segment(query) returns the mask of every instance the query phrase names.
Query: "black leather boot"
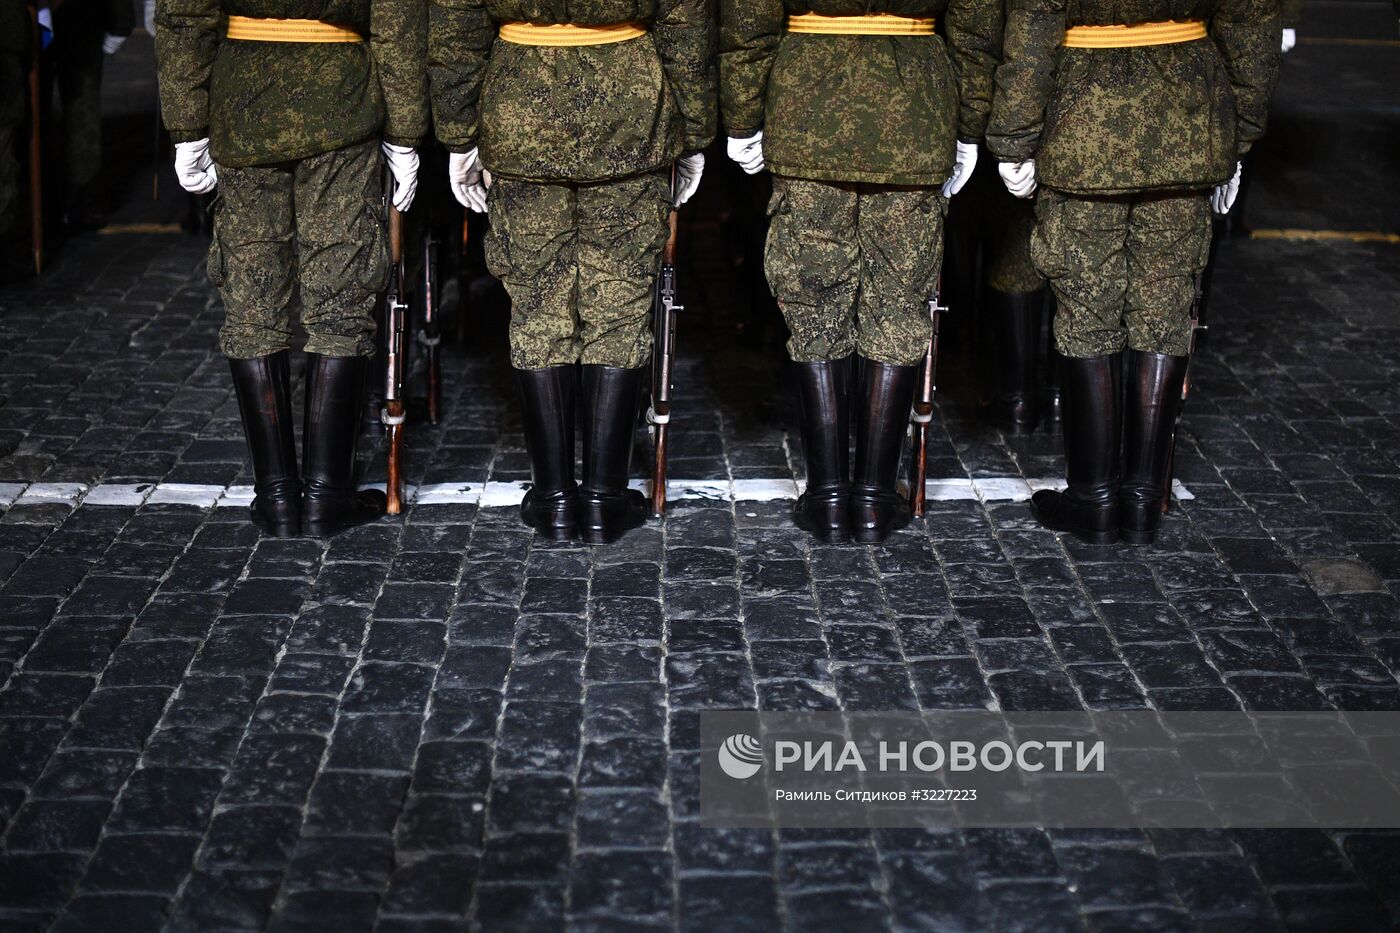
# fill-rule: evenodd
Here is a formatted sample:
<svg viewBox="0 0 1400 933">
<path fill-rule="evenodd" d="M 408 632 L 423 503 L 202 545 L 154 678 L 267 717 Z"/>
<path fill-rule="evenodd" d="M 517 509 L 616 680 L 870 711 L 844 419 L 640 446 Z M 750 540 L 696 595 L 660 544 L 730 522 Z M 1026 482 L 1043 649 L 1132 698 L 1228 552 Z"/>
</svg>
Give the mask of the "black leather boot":
<svg viewBox="0 0 1400 933">
<path fill-rule="evenodd" d="M 794 507 L 793 515 L 796 525 L 822 542 L 841 543 L 850 540 L 849 397 L 852 357 L 828 362 L 792 363 L 796 375 L 800 423 L 806 467 L 806 488 Z"/>
<path fill-rule="evenodd" d="M 573 539 L 578 534 L 577 515 L 578 501 L 574 470 L 575 383 L 578 371 L 572 364 L 536 370 L 516 370 L 522 398 L 522 411 L 526 444 L 531 461 L 532 484 L 521 505 L 520 512 L 523 522 L 550 539 L 558 541 Z"/>
<path fill-rule="evenodd" d="M 866 544 L 879 543 L 907 524 L 910 518 L 908 503 L 897 491 L 896 485 L 913 398 L 921 367 L 896 365 L 860 359 L 857 395 L 855 466 L 852 477 L 850 516 L 852 536 L 856 542 Z"/>
<path fill-rule="evenodd" d="M 1036 385 L 1037 358 L 1039 349 L 1044 301 L 1044 292 L 1009 293 L 988 289 L 984 292 L 983 307 L 991 322 L 995 345 L 996 386 L 987 412 L 988 420 L 1002 431 L 1014 434 L 1026 434 L 1034 430 L 1038 419 Z"/>
<path fill-rule="evenodd" d="M 578 523 L 581 540 L 591 545 L 612 543 L 628 531 L 643 524 L 647 514 L 647 501 L 641 493 L 628 488 L 628 482 L 641 380 L 644 368 L 626 369 L 587 364 L 581 366 L 583 389 L 583 481 L 579 493 Z"/>
<path fill-rule="evenodd" d="M 297 466 L 290 384 L 289 351 L 282 351 L 265 357 L 229 360 L 241 416 L 253 463 L 255 478 L 255 498 L 250 507 L 251 520 L 272 537 L 293 537 L 301 532 L 301 482 Z"/>
<path fill-rule="evenodd" d="M 357 490 L 354 480 L 356 453 L 365 386 L 366 360 L 360 357 L 333 357 L 309 353 L 306 392 L 303 470 L 302 524 L 304 533 L 316 537 L 327 537 L 347 528 L 377 520 L 385 514 L 386 495 L 380 490 Z"/>
<path fill-rule="evenodd" d="M 1031 504 L 1033 514 L 1046 528 L 1069 533 L 1090 544 L 1110 544 L 1118 541 L 1121 421 L 1120 412 L 1121 380 L 1121 354 L 1089 358 L 1060 357 L 1064 397 L 1064 443 L 1068 486 L 1064 492 L 1045 490 L 1034 493 Z"/>
<path fill-rule="evenodd" d="M 1162 516 L 1174 430 L 1188 358 L 1128 350 L 1125 379 L 1123 478 L 1119 494 L 1121 539 L 1132 544 L 1151 544 Z"/>
</svg>

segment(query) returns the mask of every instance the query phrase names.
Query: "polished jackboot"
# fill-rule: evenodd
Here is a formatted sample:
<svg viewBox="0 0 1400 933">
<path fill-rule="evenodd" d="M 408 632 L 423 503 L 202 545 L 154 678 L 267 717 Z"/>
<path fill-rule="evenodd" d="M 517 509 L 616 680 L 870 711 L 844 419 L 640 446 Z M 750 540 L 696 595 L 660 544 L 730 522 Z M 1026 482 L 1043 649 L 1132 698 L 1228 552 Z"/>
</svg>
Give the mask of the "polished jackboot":
<svg viewBox="0 0 1400 933">
<path fill-rule="evenodd" d="M 531 461 L 532 484 L 521 505 L 520 512 L 523 522 L 549 539 L 559 541 L 575 538 L 578 532 L 578 501 L 574 459 L 575 385 L 578 370 L 573 364 L 536 370 L 516 369 L 522 400 L 522 413 L 527 450 Z"/>
<path fill-rule="evenodd" d="M 1062 357 L 1060 361 L 1064 396 L 1063 426 L 1067 481 L 1066 491 L 1041 490 L 1033 495 L 1031 507 L 1036 518 L 1048 529 L 1067 532 L 1090 544 L 1110 544 L 1118 541 L 1119 523 L 1121 354 L 1088 358 Z"/>
<path fill-rule="evenodd" d="M 1128 350 L 1126 356 L 1124 418 L 1124 445 L 1123 476 L 1119 494 L 1121 539 L 1132 544 L 1151 544 L 1160 522 L 1169 474 L 1174 431 L 1188 358 Z"/>
<path fill-rule="evenodd" d="M 793 515 L 796 525 L 824 543 L 841 543 L 850 540 L 849 398 L 852 357 L 841 360 L 792 364 L 796 375 L 800 424 L 806 468 L 806 488 L 794 507 Z"/>
<path fill-rule="evenodd" d="M 879 543 L 907 524 L 910 518 L 908 502 L 898 494 L 896 485 L 913 398 L 921 366 L 902 366 L 860 359 L 856 393 L 856 443 L 850 502 L 851 533 L 856 542 L 866 544 Z"/>
<path fill-rule="evenodd" d="M 272 537 L 293 537 L 301 532 L 301 481 L 298 473 L 291 398 L 289 352 L 283 351 L 265 357 L 229 360 L 240 412 L 253 463 L 255 479 L 255 497 L 250 507 L 251 520 Z"/>
<path fill-rule="evenodd" d="M 304 533 L 316 537 L 331 536 L 346 528 L 375 521 L 385 514 L 386 495 L 380 490 L 357 490 L 354 480 L 361 408 L 364 396 L 367 361 L 361 357 L 332 357 L 308 352 L 304 438 L 302 524 Z"/>
<path fill-rule="evenodd" d="M 583 402 L 583 481 L 578 494 L 578 526 L 581 539 L 591 545 L 612 543 L 628 531 L 643 524 L 647 514 L 647 501 L 641 493 L 627 488 L 643 368 L 629 369 L 587 364 L 582 366 Z"/>
<path fill-rule="evenodd" d="M 1038 420 L 1036 378 L 1044 302 L 1044 292 L 1009 293 L 988 289 L 984 292 L 983 306 L 992 326 L 996 350 L 995 369 L 996 384 L 987 412 L 988 421 L 1000 429 L 1011 434 L 1026 434 L 1034 430 Z"/>
</svg>

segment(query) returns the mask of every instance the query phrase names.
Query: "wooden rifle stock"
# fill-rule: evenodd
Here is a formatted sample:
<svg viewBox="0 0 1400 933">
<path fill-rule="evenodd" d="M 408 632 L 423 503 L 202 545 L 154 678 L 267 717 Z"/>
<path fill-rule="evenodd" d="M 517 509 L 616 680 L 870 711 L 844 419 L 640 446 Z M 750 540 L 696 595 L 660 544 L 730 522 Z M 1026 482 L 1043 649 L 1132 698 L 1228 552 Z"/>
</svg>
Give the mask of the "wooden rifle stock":
<svg viewBox="0 0 1400 933">
<path fill-rule="evenodd" d="M 1197 344 L 1199 334 L 1207 329 L 1207 325 L 1202 322 L 1200 317 L 1203 297 L 1203 273 L 1197 273 L 1195 280 L 1195 294 L 1191 310 L 1191 327 L 1187 361 L 1182 383 L 1181 396 L 1174 422 L 1167 457 L 1162 504 L 1162 510 L 1164 514 L 1170 511 L 1172 495 L 1176 446 L 1179 427 L 1191 386 L 1191 367 Z"/>
<path fill-rule="evenodd" d="M 403 337 L 406 306 L 403 300 L 403 219 L 401 214 L 390 202 L 388 223 L 391 265 L 389 288 L 386 293 L 386 322 L 387 360 L 385 379 L 385 403 L 380 417 L 387 431 L 386 512 L 392 515 L 401 514 L 403 507 L 403 459 L 405 409 L 402 396 L 403 384 Z"/>
<path fill-rule="evenodd" d="M 923 362 L 920 378 L 911 413 L 912 468 L 909 496 L 913 517 L 922 517 L 925 513 L 927 458 L 927 434 L 933 415 L 933 401 L 936 390 L 936 377 L 941 315 L 948 309 L 941 305 L 941 278 L 928 302 L 931 325 L 931 337 Z"/>
<path fill-rule="evenodd" d="M 665 513 L 667 489 L 668 428 L 670 416 L 672 367 L 674 360 L 676 313 L 683 308 L 675 302 L 675 263 L 678 221 L 677 211 L 672 209 L 668 219 L 669 233 L 663 252 L 653 319 L 654 341 L 651 398 L 647 419 L 653 433 L 654 451 L 651 503 L 652 515 L 659 517 Z"/>
</svg>

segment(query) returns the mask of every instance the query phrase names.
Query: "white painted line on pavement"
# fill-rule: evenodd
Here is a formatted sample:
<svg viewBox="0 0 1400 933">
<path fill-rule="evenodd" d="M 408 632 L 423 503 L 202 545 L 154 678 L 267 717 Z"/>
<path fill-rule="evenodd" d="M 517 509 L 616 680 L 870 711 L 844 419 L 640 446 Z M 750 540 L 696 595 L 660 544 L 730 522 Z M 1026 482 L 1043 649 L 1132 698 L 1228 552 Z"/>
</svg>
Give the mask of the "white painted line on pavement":
<svg viewBox="0 0 1400 933">
<path fill-rule="evenodd" d="M 0 509 L 37 504 L 52 504 L 132 507 L 144 504 L 185 505 L 203 508 L 247 506 L 253 500 L 254 488 L 244 485 L 227 486 L 171 483 L 155 484 L 98 484 L 91 487 L 75 483 L 0 483 Z M 999 476 L 931 478 L 926 481 L 926 498 L 931 501 L 1019 502 L 1028 500 L 1035 490 L 1064 488 L 1064 479 Z M 790 478 L 760 478 L 731 480 L 669 479 L 668 501 L 696 500 L 753 502 L 795 500 L 802 486 Z M 529 486 L 524 480 L 427 484 L 405 489 L 405 498 L 413 505 L 473 505 L 483 507 L 504 507 L 518 505 Z M 1177 499 L 1184 501 L 1195 498 L 1188 488 L 1174 480 L 1173 491 Z M 638 479 L 631 481 L 630 487 L 647 493 L 649 481 Z M 384 490 L 383 482 L 364 486 Z"/>
</svg>

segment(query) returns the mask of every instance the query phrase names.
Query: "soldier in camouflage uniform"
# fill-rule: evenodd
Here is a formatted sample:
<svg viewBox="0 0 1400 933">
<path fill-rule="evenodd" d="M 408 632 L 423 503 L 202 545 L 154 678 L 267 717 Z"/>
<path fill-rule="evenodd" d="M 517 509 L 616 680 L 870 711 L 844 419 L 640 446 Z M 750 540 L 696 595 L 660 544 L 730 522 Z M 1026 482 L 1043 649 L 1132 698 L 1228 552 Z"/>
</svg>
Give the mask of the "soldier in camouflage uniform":
<svg viewBox="0 0 1400 933">
<path fill-rule="evenodd" d="M 62 4 L 54 3 L 54 40 L 49 49 L 62 108 L 62 131 L 64 158 L 65 221 L 71 230 L 97 229 L 107 221 L 94 185 L 102 163 L 101 87 L 104 57 L 117 51 L 134 28 L 134 6 L 130 0 L 68 0 Z"/>
<path fill-rule="evenodd" d="M 1053 430 L 1059 422 L 1058 388 L 1054 384 L 1054 354 L 1042 364 L 1044 312 L 1049 304 L 1047 283 L 1030 258 L 1030 238 L 1036 222 L 1032 205 L 1009 194 L 999 178 L 993 159 L 984 161 L 971 182 L 975 211 L 959 219 L 976 235 L 980 248 L 981 287 L 978 296 L 978 314 L 990 337 L 990 388 L 983 413 L 988 422 L 1007 433 L 1026 434 L 1043 421 Z M 1038 387 L 1042 376 L 1048 385 L 1043 399 Z"/>
<path fill-rule="evenodd" d="M 1281 36 L 1276 0 L 1012 0 L 988 141 L 1011 192 L 1025 197 L 1041 185 L 1031 255 L 1056 292 L 1055 338 L 1064 359 L 1066 492 L 1039 491 L 1031 504 L 1041 523 L 1094 543 L 1151 542 L 1160 518 L 1176 413 L 1190 345 L 1195 282 L 1208 257 L 1211 207 L 1226 212 L 1239 185 L 1238 162 L 1263 133 L 1269 100 L 1278 72 Z M 1126 392 L 1119 395 L 1126 347 Z"/>
<path fill-rule="evenodd" d="M 223 297 L 226 316 L 219 342 L 230 363 L 257 480 L 252 519 L 272 535 L 324 535 L 381 517 L 386 506 L 383 492 L 356 490 L 354 479 L 359 402 L 365 390 L 366 358 L 374 353 L 374 306 L 388 278 L 381 149 L 394 177 L 393 204 L 407 211 L 416 183 L 416 145 L 427 129 L 425 3 L 417 0 L 157 0 L 156 39 L 163 119 L 176 144 L 176 172 L 186 190 L 199 194 L 218 187 L 208 273 Z M 292 419 L 289 364 L 293 296 L 299 289 L 308 339 L 303 470 L 298 474 Z"/>
<path fill-rule="evenodd" d="M 895 489 L 905 428 L 931 326 L 927 304 L 941 267 L 947 198 L 961 187 L 972 170 L 989 108 L 1002 19 L 1001 0 L 821 0 L 721 0 L 720 99 L 731 155 L 749 173 L 766 166 L 775 175 L 765 262 L 767 276 L 792 334 L 787 348 L 797 374 L 808 487 L 794 510 L 796 524 L 825 541 L 879 542 L 908 520 L 908 508 Z M 858 356 L 855 474 L 850 474 L 847 410 L 854 357 Z M 947 41 L 934 34 L 934 18 L 943 20 Z"/>
<path fill-rule="evenodd" d="M 436 131 L 452 154 L 449 171 L 458 201 L 475 210 L 490 209 L 491 227 L 485 244 L 487 263 L 511 296 L 510 351 L 520 386 L 533 483 L 520 510 L 525 523 L 556 540 L 579 536 L 590 545 L 610 542 L 645 519 L 645 499 L 627 487 L 639 388 L 650 350 L 649 311 L 670 211 L 694 193 L 715 126 L 713 0 L 431 0 L 429 69 Z M 574 479 L 574 392 L 581 368 L 583 392 L 583 483 Z M 669 178 L 673 162 L 678 176 L 673 198 Z"/>
</svg>

